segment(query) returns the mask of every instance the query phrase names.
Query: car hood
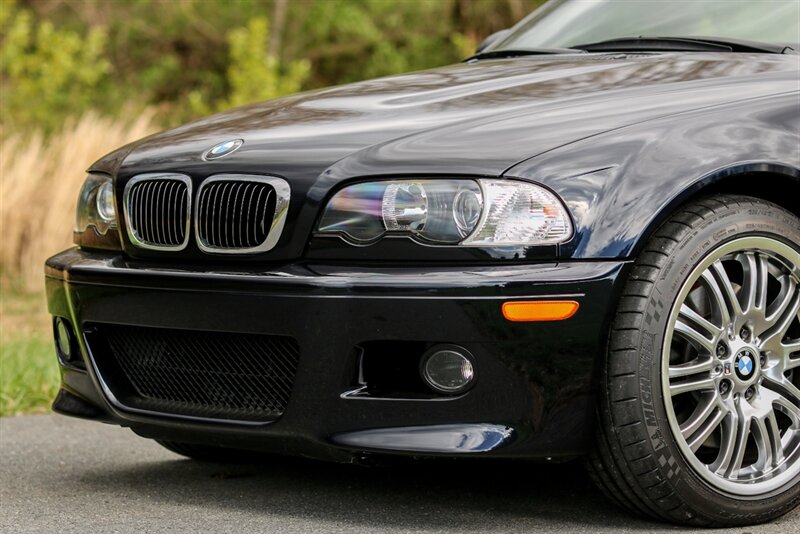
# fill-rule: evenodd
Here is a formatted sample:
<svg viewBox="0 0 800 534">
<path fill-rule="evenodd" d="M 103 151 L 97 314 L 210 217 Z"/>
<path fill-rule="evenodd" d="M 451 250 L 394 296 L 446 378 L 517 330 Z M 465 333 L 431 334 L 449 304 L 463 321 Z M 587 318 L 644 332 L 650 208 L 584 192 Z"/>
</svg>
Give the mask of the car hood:
<svg viewBox="0 0 800 534">
<path fill-rule="evenodd" d="M 354 176 L 411 173 L 497 175 L 521 160 L 602 132 L 673 113 L 795 89 L 798 64 L 797 55 L 670 53 L 666 54 L 572 54 L 475 61 L 320 90 L 231 110 L 146 138 L 95 163 L 93 170 L 126 174 L 159 171 L 182 171 L 196 176 L 235 171 L 279 175 L 308 187 L 323 174 L 333 181 Z M 239 151 L 212 162 L 203 161 L 202 154 L 216 143 L 239 138 L 245 142 Z"/>
</svg>

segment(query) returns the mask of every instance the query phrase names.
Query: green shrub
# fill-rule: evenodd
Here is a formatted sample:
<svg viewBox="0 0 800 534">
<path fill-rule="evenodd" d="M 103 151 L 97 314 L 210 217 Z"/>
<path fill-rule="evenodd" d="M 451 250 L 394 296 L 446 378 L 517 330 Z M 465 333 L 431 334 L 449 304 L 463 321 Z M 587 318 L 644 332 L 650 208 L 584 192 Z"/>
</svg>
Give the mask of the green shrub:
<svg viewBox="0 0 800 534">
<path fill-rule="evenodd" d="M 3 97 L 0 101 L 0 117 L 3 123 L 17 128 L 36 127 L 50 132 L 61 124 L 69 115 L 77 115 L 98 104 L 97 99 L 101 87 L 112 67 L 104 56 L 107 40 L 105 29 L 101 27 L 92 28 L 82 35 L 74 31 L 57 29 L 50 21 L 35 23 L 30 11 L 20 10 L 12 14 L 10 6 L 5 5 L 2 24 L 6 26 L 0 46 L 0 72 Z"/>
<path fill-rule="evenodd" d="M 298 92 L 307 78 L 310 70 L 310 63 L 305 60 L 293 61 L 283 65 L 276 57 L 269 55 L 267 48 L 268 36 L 268 20 L 263 17 L 257 17 L 250 21 L 246 27 L 233 29 L 229 32 L 226 39 L 229 52 L 229 65 L 226 72 L 228 89 L 227 96 L 208 104 L 208 96 L 199 91 L 194 91 L 190 96 L 190 102 L 196 114 L 202 114 L 278 97 Z"/>
<path fill-rule="evenodd" d="M 24 9 L 11 0 L 0 0 L 0 124 L 18 129 L 40 127 L 51 133 L 68 117 L 91 109 L 110 116 L 131 115 L 150 105 L 156 107 L 162 126 L 171 126 L 213 111 L 293 92 L 452 63 L 468 56 L 483 37 L 516 21 L 542 1 L 536 0 L 406 0 L 399 2 L 383 0 L 159 0 L 24 2 Z"/>
</svg>

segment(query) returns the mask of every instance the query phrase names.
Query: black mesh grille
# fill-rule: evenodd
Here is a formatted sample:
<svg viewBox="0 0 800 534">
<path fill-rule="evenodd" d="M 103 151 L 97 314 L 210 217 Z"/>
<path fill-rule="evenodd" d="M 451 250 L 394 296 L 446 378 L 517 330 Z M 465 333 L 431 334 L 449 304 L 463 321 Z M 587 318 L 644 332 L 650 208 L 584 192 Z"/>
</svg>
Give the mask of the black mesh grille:
<svg viewBox="0 0 800 534">
<path fill-rule="evenodd" d="M 142 244 L 157 247 L 171 248 L 183 245 L 187 237 L 188 186 L 184 181 L 167 178 L 155 178 L 140 181 L 133 184 L 126 193 L 127 222 L 135 240 Z"/>
<path fill-rule="evenodd" d="M 222 180 L 204 184 L 198 196 L 197 221 L 197 231 L 201 244 L 208 249 L 231 250 L 256 248 L 265 243 L 271 227 L 276 205 L 275 192 L 272 186 L 264 182 L 240 180 Z"/>
<path fill-rule="evenodd" d="M 289 398 L 298 361 L 299 347 L 293 337 L 207 332 L 112 325 L 93 325 L 91 338 L 87 335 L 100 374 L 119 402 L 131 408 L 208 418 L 256 421 L 274 420 L 283 413 Z"/>
</svg>

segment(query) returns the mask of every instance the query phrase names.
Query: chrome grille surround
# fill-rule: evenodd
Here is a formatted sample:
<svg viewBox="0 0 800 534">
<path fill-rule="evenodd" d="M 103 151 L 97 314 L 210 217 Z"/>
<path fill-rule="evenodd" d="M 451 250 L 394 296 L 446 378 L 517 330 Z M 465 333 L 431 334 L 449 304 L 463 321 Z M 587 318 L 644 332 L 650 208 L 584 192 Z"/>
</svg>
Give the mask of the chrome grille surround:
<svg viewBox="0 0 800 534">
<path fill-rule="evenodd" d="M 128 237 L 134 245 L 146 249 L 166 251 L 179 251 L 185 249 L 189 242 L 192 201 L 192 183 L 189 176 L 172 173 L 150 173 L 135 176 L 126 183 L 123 194 L 123 207 Z"/>
<path fill-rule="evenodd" d="M 196 240 L 199 249 L 206 253 L 223 254 L 249 254 L 269 251 L 275 246 L 284 228 L 290 199 L 290 188 L 289 183 L 279 177 L 235 174 L 222 174 L 210 177 L 200 185 L 195 203 L 194 219 Z M 268 214 L 271 199 L 267 195 L 274 195 L 274 210 Z M 238 211 L 239 216 L 227 217 L 228 210 Z M 260 215 L 263 228 L 256 227 Z M 263 239 L 255 239 L 259 234 L 263 234 Z M 219 215 L 224 208 L 226 217 Z M 263 198 L 255 198 L 256 191 Z M 229 229 L 231 233 L 230 239 L 226 234 Z M 238 239 L 233 235 L 238 231 Z M 249 238 L 252 229 L 253 239 Z M 242 237 L 243 228 L 246 235 Z M 225 239 L 221 238 L 225 231 Z"/>
</svg>

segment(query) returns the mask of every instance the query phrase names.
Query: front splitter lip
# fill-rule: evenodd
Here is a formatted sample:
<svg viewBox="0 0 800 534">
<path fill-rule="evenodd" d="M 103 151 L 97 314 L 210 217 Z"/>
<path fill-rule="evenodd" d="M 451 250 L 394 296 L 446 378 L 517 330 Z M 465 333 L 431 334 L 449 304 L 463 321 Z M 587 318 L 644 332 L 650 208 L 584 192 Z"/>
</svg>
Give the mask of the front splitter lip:
<svg viewBox="0 0 800 534">
<path fill-rule="evenodd" d="M 327 441 L 337 448 L 349 449 L 361 452 L 391 452 L 412 454 L 453 455 L 484 453 L 490 452 L 510 444 L 514 439 L 516 432 L 511 426 L 486 423 L 464 423 L 466 424 L 425 425 L 357 430 L 333 434 Z M 62 388 L 53 404 L 54 411 L 63 415 L 101 421 L 114 424 L 115 420 L 75 393 Z"/>
<path fill-rule="evenodd" d="M 360 450 L 388 451 L 414 453 L 453 454 L 485 453 L 500 448 L 513 440 L 514 429 L 506 425 L 483 424 L 454 424 L 448 425 L 414 426 L 365 430 L 336 434 L 330 439 L 334 444 Z"/>
</svg>

